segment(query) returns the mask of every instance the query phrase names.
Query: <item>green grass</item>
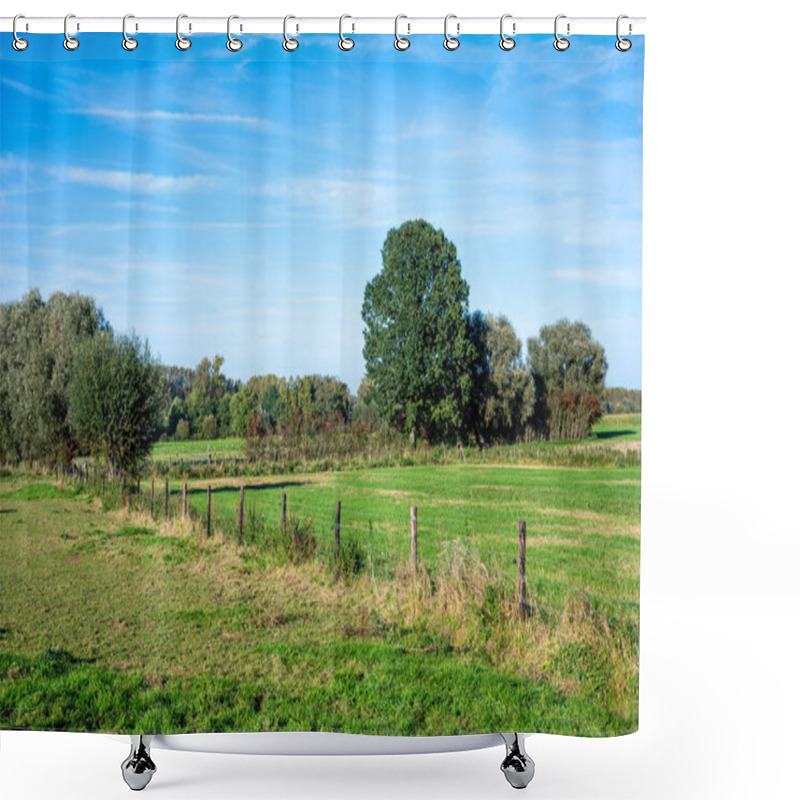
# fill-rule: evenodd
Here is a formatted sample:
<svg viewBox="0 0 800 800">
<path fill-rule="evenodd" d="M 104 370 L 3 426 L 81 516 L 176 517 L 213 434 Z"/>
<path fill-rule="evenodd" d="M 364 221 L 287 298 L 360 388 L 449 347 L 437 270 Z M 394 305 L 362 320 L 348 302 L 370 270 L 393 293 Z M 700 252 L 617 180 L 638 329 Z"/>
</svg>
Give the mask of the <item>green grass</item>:
<svg viewBox="0 0 800 800">
<path fill-rule="evenodd" d="M 604 442 L 615 441 L 631 441 L 640 440 L 642 427 L 641 414 L 615 414 L 604 416 L 593 426 L 591 440 Z"/>
<path fill-rule="evenodd" d="M 357 733 L 444 734 L 515 729 L 600 736 L 629 732 L 637 726 L 638 654 L 639 467 L 565 468 L 467 463 L 259 478 L 246 489 L 245 548 L 237 549 L 233 536 L 239 481 L 215 481 L 213 494 L 214 538 L 206 540 L 202 527 L 149 521 L 149 496 L 143 513 L 105 510 L 75 483 L 65 487 L 17 475 L 0 482 L 0 727 L 109 731 L 324 730 Z M 257 538 L 278 524 L 284 490 L 292 519 L 311 519 L 319 548 L 308 563 L 289 564 Z M 366 555 L 366 568 L 333 585 L 330 566 L 335 500 L 342 500 L 342 547 L 357 540 Z M 527 520 L 530 620 L 521 623 L 516 616 L 517 520 Z M 418 506 L 420 573 L 416 580 L 408 573 L 409 506 Z M 190 483 L 192 509 L 198 517 L 205 513 L 205 482 Z M 172 512 L 177 517 L 179 483 L 171 480 Z M 163 494 L 154 502 L 159 517 Z"/>
<path fill-rule="evenodd" d="M 640 468 L 593 469 L 504 467 L 468 465 L 361 470 L 245 482 L 246 530 L 252 514 L 273 524 L 279 522 L 282 496 L 286 492 L 290 517 L 312 520 L 323 552 L 332 546 L 335 501 L 341 501 L 341 538 L 355 537 L 366 550 L 373 565 L 393 567 L 409 556 L 410 506 L 418 507 L 418 557 L 436 572 L 444 545 L 457 541 L 475 548 L 485 562 L 496 564 L 502 573 L 515 581 L 519 520 L 526 520 L 528 547 L 533 551 L 527 562 L 530 579 L 559 593 L 564 586 L 583 586 L 588 593 L 636 602 L 638 588 Z M 212 517 L 232 535 L 241 482 L 215 485 L 212 491 Z M 190 505 L 198 516 L 206 515 L 206 483 L 190 483 Z"/>
<path fill-rule="evenodd" d="M 242 452 L 243 438 L 230 437 L 232 438 L 209 440 L 195 440 L 160 442 L 154 445 L 152 456 L 154 461 L 162 461 L 171 459 L 205 460 L 210 452 L 212 459 L 242 458 Z"/>
<path fill-rule="evenodd" d="M 405 460 L 419 464 L 427 463 L 459 462 L 466 456 L 469 460 L 494 462 L 501 461 L 506 462 L 532 458 L 547 463 L 568 459 L 580 465 L 589 457 L 601 462 L 601 454 L 597 452 L 597 445 L 613 446 L 618 442 L 631 442 L 641 439 L 641 414 L 605 415 L 594 427 L 590 437 L 576 442 L 537 442 L 509 445 L 497 445 L 482 450 L 476 447 L 462 449 L 453 447 L 419 448 L 416 452 L 403 449 L 404 445 L 383 446 L 376 458 L 401 463 Z M 160 442 L 154 445 L 150 463 L 162 467 L 171 463 L 181 468 L 191 465 L 195 468 L 208 463 L 209 455 L 213 464 L 240 463 L 245 470 L 242 439 L 233 437 L 227 439 Z M 334 458 L 324 457 L 319 462 L 308 465 L 289 463 L 289 471 L 300 471 L 305 466 L 310 466 L 312 471 L 332 468 L 327 462 L 334 461 L 333 466 L 368 465 L 363 463 L 363 454 L 356 458 L 353 454 Z M 605 453 L 606 461 L 611 453 Z"/>
</svg>

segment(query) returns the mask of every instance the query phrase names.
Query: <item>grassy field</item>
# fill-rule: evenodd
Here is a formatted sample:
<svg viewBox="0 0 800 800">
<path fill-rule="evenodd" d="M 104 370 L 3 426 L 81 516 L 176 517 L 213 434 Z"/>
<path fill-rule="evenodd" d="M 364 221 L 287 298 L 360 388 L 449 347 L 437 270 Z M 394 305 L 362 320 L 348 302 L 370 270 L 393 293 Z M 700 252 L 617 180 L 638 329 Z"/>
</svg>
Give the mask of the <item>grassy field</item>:
<svg viewBox="0 0 800 800">
<path fill-rule="evenodd" d="M 278 436 L 268 437 L 273 455 L 269 471 L 275 473 L 320 471 L 341 468 L 459 463 L 466 460 L 478 463 L 506 463 L 534 461 L 559 466 L 606 466 L 610 464 L 631 466 L 640 463 L 638 446 L 641 438 L 641 414 L 605 415 L 594 427 L 591 437 L 575 442 L 555 442 L 539 441 L 509 445 L 494 445 L 490 447 L 418 447 L 412 450 L 401 436 L 387 443 L 373 432 L 360 443 L 360 452 L 347 447 L 346 454 L 336 452 L 338 447 L 329 448 L 313 445 L 324 437 L 310 436 L 305 448 L 309 453 L 307 457 L 296 457 L 296 447 L 286 445 Z M 237 465 L 242 472 L 252 471 L 244 459 L 243 440 L 238 438 L 211 440 L 166 441 L 155 444 L 148 466 L 162 472 L 171 465 L 178 473 L 191 475 L 205 465 L 218 467 Z"/>
<path fill-rule="evenodd" d="M 622 734 L 637 728 L 640 467 L 556 468 L 533 464 L 475 464 L 467 463 L 211 481 L 213 538 L 204 538 L 206 482 L 189 482 L 193 522 L 180 521 L 179 484 L 171 481 L 171 521 L 163 521 L 163 483 L 151 521 L 147 494 L 129 510 L 104 506 L 83 487 L 17 475 L 0 479 L 0 727 L 114 731 L 323 730 L 362 733 L 445 734 L 513 729 L 588 735 Z M 318 550 L 310 560 L 292 564 L 267 545 L 278 528 L 282 492 L 287 494 L 291 522 L 312 527 Z M 342 502 L 342 545 L 363 555 L 361 569 L 333 584 L 331 558 L 334 501 Z M 529 617 L 520 621 L 516 590 L 517 520 L 527 520 Z M 418 506 L 420 566 L 416 576 L 408 566 L 410 505 Z M 235 544 L 235 513 L 241 483 L 246 484 L 245 546 Z M 614 426 L 621 436 L 636 435 L 636 418 Z"/>
</svg>

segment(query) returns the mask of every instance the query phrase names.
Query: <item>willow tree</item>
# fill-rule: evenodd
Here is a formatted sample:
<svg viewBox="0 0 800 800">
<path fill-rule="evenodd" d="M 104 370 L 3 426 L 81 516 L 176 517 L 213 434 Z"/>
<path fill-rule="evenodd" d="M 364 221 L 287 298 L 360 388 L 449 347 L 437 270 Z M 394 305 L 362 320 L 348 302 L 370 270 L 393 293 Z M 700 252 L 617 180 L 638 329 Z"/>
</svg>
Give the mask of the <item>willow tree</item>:
<svg viewBox="0 0 800 800">
<path fill-rule="evenodd" d="M 470 335 L 469 287 L 462 275 L 455 245 L 427 221 L 420 219 L 406 222 L 388 232 L 381 252 L 383 269 L 366 285 L 362 310 L 366 372 L 373 386 L 381 417 L 403 431 L 433 441 L 455 441 L 464 439 L 470 426 L 469 413 L 473 393 L 475 346 Z"/>
<path fill-rule="evenodd" d="M 46 302 L 37 289 L 32 289 L 18 301 L 0 304 L 0 458 L 11 461 L 26 460 L 64 463 L 73 456 L 75 448 L 74 436 L 68 421 L 68 404 L 67 389 L 72 377 L 74 355 L 82 343 L 110 327 L 91 297 L 79 294 L 53 293 Z"/>
<path fill-rule="evenodd" d="M 536 417 L 539 433 L 551 439 L 563 440 L 584 438 L 590 434 L 592 425 L 602 414 L 604 383 L 608 366 L 603 346 L 593 338 L 590 328 L 582 322 L 563 319 L 553 324 L 542 326 L 539 336 L 528 340 L 529 365 L 536 385 Z"/>
<path fill-rule="evenodd" d="M 85 342 L 75 354 L 72 379 L 69 389 L 69 420 L 81 443 L 94 454 L 105 457 L 117 471 L 136 473 L 157 438 L 160 418 L 159 371 L 151 356 L 147 343 L 142 344 L 136 336 L 116 336 L 110 332 L 104 332 Z"/>
</svg>

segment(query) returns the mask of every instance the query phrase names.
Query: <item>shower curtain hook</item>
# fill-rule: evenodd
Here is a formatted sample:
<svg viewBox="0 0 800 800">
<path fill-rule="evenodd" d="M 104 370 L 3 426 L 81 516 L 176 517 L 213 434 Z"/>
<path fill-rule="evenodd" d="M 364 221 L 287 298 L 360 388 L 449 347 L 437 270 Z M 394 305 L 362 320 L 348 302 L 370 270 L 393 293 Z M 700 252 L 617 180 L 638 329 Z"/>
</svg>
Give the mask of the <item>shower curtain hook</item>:
<svg viewBox="0 0 800 800">
<path fill-rule="evenodd" d="M 406 15 L 402 14 L 395 17 L 395 38 L 394 47 L 399 51 L 404 51 L 410 48 L 410 39 L 399 36 L 399 23 L 400 19 L 407 19 Z M 410 33 L 410 26 L 407 27 Z"/>
<path fill-rule="evenodd" d="M 628 15 L 621 15 L 617 18 L 616 25 L 616 34 L 617 40 L 615 44 L 616 49 L 621 52 L 626 52 L 632 48 L 632 44 L 631 40 L 620 36 L 620 24 L 623 19 L 629 19 Z M 629 23 L 629 34 L 633 28 Z"/>
<path fill-rule="evenodd" d="M 456 37 L 450 36 L 448 32 L 448 23 L 450 19 L 457 19 L 457 14 L 447 14 L 444 20 L 444 37 L 443 47 L 449 51 L 455 51 L 460 45 L 460 40 Z M 460 27 L 457 23 L 457 32 Z"/>
<path fill-rule="evenodd" d="M 176 48 L 182 51 L 186 51 L 191 47 L 192 43 L 190 39 L 186 37 L 183 37 L 180 31 L 180 23 L 182 19 L 188 18 L 188 14 L 179 14 L 176 19 Z"/>
<path fill-rule="evenodd" d="M 554 30 L 555 39 L 554 44 L 555 49 L 561 52 L 566 51 L 570 46 L 570 42 L 568 38 L 559 36 L 558 27 L 559 20 L 567 18 L 568 15 L 560 14 L 555 17 Z M 570 32 L 570 24 L 568 21 L 567 26 L 567 36 Z"/>
<path fill-rule="evenodd" d="M 127 14 L 123 17 L 122 26 L 122 35 L 123 33 L 122 47 L 127 51 L 134 51 L 138 46 L 138 40 L 128 36 L 126 28 L 127 20 L 135 18 L 133 14 Z"/>
<path fill-rule="evenodd" d="M 64 21 L 64 38 L 63 47 L 69 51 L 75 51 L 79 46 L 79 41 L 76 37 L 71 37 L 68 32 L 68 24 L 70 19 L 76 18 L 76 14 L 66 14 Z"/>
<path fill-rule="evenodd" d="M 508 14 L 503 14 L 500 20 L 500 38 L 499 47 L 505 51 L 509 51 L 513 49 L 516 43 L 514 39 L 505 35 L 504 32 L 504 24 L 506 19 L 510 19 L 514 15 Z"/>
<path fill-rule="evenodd" d="M 12 45 L 14 49 L 21 52 L 27 49 L 29 43 L 27 39 L 19 37 L 17 33 L 17 21 L 20 19 L 25 19 L 24 15 L 19 14 L 13 17 L 12 30 L 13 38 Z"/>
<path fill-rule="evenodd" d="M 287 27 L 289 19 L 296 19 L 296 17 L 292 15 L 288 15 L 284 18 L 283 31 L 284 40 L 282 44 L 283 48 L 288 52 L 293 52 L 299 48 L 299 41 L 295 38 L 289 37 L 287 31 Z"/>
<path fill-rule="evenodd" d="M 236 15 L 232 15 L 228 17 L 227 26 L 227 41 L 226 46 L 229 51 L 233 52 L 237 52 L 242 49 L 243 45 L 242 40 L 232 36 L 231 31 L 231 21 L 240 18 Z"/>
<path fill-rule="evenodd" d="M 339 18 L 339 41 L 338 45 L 341 50 L 346 51 L 352 50 L 355 44 L 354 39 L 344 36 L 343 31 L 343 23 L 345 19 L 352 19 L 351 15 L 345 14 Z"/>
</svg>

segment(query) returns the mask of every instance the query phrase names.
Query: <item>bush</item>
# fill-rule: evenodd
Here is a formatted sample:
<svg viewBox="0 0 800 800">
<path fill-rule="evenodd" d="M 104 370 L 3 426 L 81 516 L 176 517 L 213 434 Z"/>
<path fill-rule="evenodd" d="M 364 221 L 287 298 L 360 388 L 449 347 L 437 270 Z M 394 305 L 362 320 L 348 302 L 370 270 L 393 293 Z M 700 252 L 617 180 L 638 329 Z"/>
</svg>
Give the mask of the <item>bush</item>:
<svg viewBox="0 0 800 800">
<path fill-rule="evenodd" d="M 203 419 L 202 426 L 202 433 L 203 439 L 216 439 L 217 435 L 217 422 L 215 417 L 211 414 L 209 414 Z"/>
<path fill-rule="evenodd" d="M 260 463 L 264 458 L 266 453 L 268 429 L 267 424 L 264 418 L 261 414 L 254 414 L 249 421 L 245 432 L 243 446 L 243 456 L 249 463 L 256 462 Z"/>
<path fill-rule="evenodd" d="M 295 564 L 304 563 L 313 557 L 317 549 L 317 543 L 313 526 L 312 520 L 289 520 L 286 524 L 280 525 L 273 529 L 266 531 L 265 543 L 268 550 L 271 550 L 290 563 Z"/>
<path fill-rule="evenodd" d="M 180 419 L 177 423 L 174 436 L 175 440 L 180 441 L 185 441 L 189 438 L 190 428 L 188 421 L 185 419 Z"/>
<path fill-rule="evenodd" d="M 365 549 L 361 542 L 358 538 L 350 537 L 340 540 L 339 565 L 339 575 L 345 577 L 350 577 L 359 574 L 366 568 L 367 560 L 367 554 Z M 331 565 L 333 568 L 333 561 L 331 556 Z"/>
</svg>

